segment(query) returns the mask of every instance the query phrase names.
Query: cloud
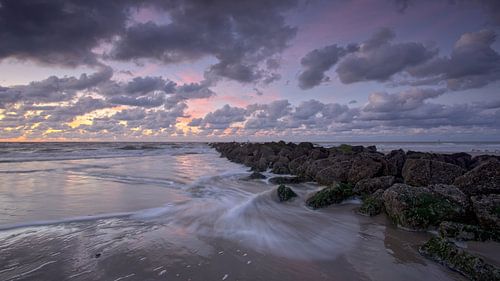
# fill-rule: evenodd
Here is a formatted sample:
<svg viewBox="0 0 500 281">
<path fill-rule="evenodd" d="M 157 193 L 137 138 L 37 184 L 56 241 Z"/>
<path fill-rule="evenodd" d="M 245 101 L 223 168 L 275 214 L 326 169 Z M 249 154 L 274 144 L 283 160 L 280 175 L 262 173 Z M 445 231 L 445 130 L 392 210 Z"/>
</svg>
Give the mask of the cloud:
<svg viewBox="0 0 500 281">
<path fill-rule="evenodd" d="M 464 33 L 456 42 L 450 55 L 445 57 L 437 57 L 426 63 L 409 69 L 409 73 L 414 77 L 431 81 L 445 81 L 450 89 L 455 90 L 460 90 L 472 88 L 479 88 L 488 84 L 494 81 L 500 80 L 500 54 L 493 49 L 492 45 L 496 40 L 496 34 L 490 30 L 483 30 L 476 32 Z"/>
<path fill-rule="evenodd" d="M 41 0 L 37 1 L 21 0 L 12 1 L 6 0 L 0 0 L 0 58 L 12 57 L 23 60 L 27 59 L 49 64 L 56 64 L 70 66 L 75 66 L 83 64 L 92 65 L 99 64 L 94 50 L 103 40 L 107 40 L 123 30 L 128 16 L 128 7 L 134 2 L 128 1 L 105 1 L 91 0 L 87 1 L 69 0 Z"/>
<path fill-rule="evenodd" d="M 456 1 L 445 0 L 441 1 L 450 5 L 467 5 L 471 4 L 474 6 L 482 8 L 484 13 L 489 17 L 486 23 L 494 25 L 500 25 L 500 2 L 496 0 L 483 0 L 461 1 Z M 419 4 L 427 1 L 403 0 L 391 0 L 399 12 L 403 13 L 415 4 Z M 465 6 L 464 8 L 470 8 Z"/>
<path fill-rule="evenodd" d="M 79 78 L 69 77 L 60 78 L 55 76 L 51 76 L 44 80 L 31 82 L 29 85 L 21 85 L 9 87 L 2 87 L 0 90 L 0 108 L 19 102 L 27 104 L 69 101 L 75 97 L 77 92 L 79 91 L 91 89 L 100 85 L 109 80 L 113 74 L 112 69 L 108 67 L 104 67 L 99 71 L 91 75 L 83 74 Z"/>
<path fill-rule="evenodd" d="M 301 60 L 301 66 L 306 69 L 300 73 L 298 80 L 299 80 L 299 87 L 302 89 L 310 89 L 318 85 L 322 82 L 328 81 L 329 77 L 325 75 L 325 72 L 329 70 L 332 66 L 336 64 L 340 57 L 344 56 L 346 53 L 345 49 L 334 44 L 320 49 L 316 49 L 310 52 L 304 56 Z"/>
<path fill-rule="evenodd" d="M 14 58 L 47 64 L 74 67 L 81 65 L 102 65 L 104 60 L 134 61 L 153 60 L 166 64 L 188 62 L 207 57 L 216 61 L 206 69 L 205 77 L 214 82 L 221 79 L 228 79 L 246 83 L 261 82 L 266 85 L 280 78 L 276 71 L 279 66 L 279 55 L 296 35 L 297 29 L 285 23 L 284 13 L 295 6 L 297 1 L 291 0 L 235 2 L 231 0 L 207 1 L 190 0 L 182 1 L 167 1 L 145 0 L 138 1 L 120 0 L 98 1 L 60 0 L 16 1 L 0 0 L 0 60 L 6 58 Z M 134 19 L 134 12 L 144 8 L 154 9 L 161 12 L 164 18 L 160 21 L 138 21 Z M 145 83 L 154 81 L 137 81 Z"/>
<path fill-rule="evenodd" d="M 335 71 L 342 83 L 347 84 L 364 81 L 375 81 L 384 82 L 389 81 L 396 85 L 410 85 L 414 86 L 447 84 L 447 88 L 455 91 L 482 87 L 490 83 L 500 80 L 500 54 L 492 48 L 496 40 L 495 32 L 488 30 L 465 33 L 456 41 L 449 56 L 438 56 L 438 50 L 418 42 L 396 43 L 392 42 L 395 36 L 392 30 L 385 28 L 376 33 L 368 40 L 360 44 L 357 48 L 352 45 L 346 49 L 333 45 L 310 52 L 300 61 L 305 70 L 299 75 L 299 86 L 303 89 L 309 89 L 329 79 L 324 73 L 335 66 Z"/>
<path fill-rule="evenodd" d="M 294 6 L 296 1 L 281 0 L 277 1 L 248 1 L 244 3 L 228 0 L 207 2 L 195 0 L 172 3 L 166 2 L 159 4 L 160 8 L 165 10 L 169 15 L 170 22 L 165 24 L 159 24 L 151 22 L 141 23 L 128 27 L 118 40 L 109 53 L 107 57 L 119 60 L 152 59 L 167 63 L 175 63 L 194 60 L 208 56 L 216 58 L 218 62 L 210 66 L 205 73 L 207 79 L 215 79 L 225 78 L 245 83 L 271 79 L 277 77 L 273 72 L 277 67 L 277 61 L 273 57 L 282 51 L 296 34 L 296 29 L 289 26 L 285 23 L 283 13 Z"/>
<path fill-rule="evenodd" d="M 348 55 L 340 61 L 336 71 L 342 83 L 347 84 L 362 81 L 369 81 L 373 80 L 382 82 L 388 80 L 395 74 L 405 70 L 410 67 L 421 64 L 436 55 L 436 50 L 430 48 L 420 43 L 413 42 L 405 43 L 391 43 L 395 36 L 391 29 L 383 29 L 376 33 L 367 41 L 360 45 L 359 50 Z"/>
<path fill-rule="evenodd" d="M 458 130 L 481 131 L 487 128 L 491 130 L 500 130 L 500 126 L 496 120 L 500 115 L 500 107 L 483 104 L 460 104 L 448 105 L 431 102 L 435 99 L 447 93 L 446 89 L 414 88 L 397 93 L 371 93 L 368 102 L 358 107 L 352 108 L 345 104 L 331 103 L 325 103 L 315 100 L 309 100 L 293 106 L 286 100 L 280 100 L 265 104 L 253 104 L 243 108 L 235 108 L 227 106 L 208 114 L 203 118 L 193 119 L 189 126 L 198 127 L 203 130 L 205 135 L 220 135 L 220 128 L 229 129 L 236 129 L 239 135 L 284 134 L 291 136 L 299 134 L 305 136 L 334 135 L 338 133 L 343 133 L 367 135 L 374 133 L 398 134 L 405 132 L 428 130 Z M 215 114 L 220 121 L 221 126 L 207 126 L 208 119 L 212 119 Z M 233 127 L 234 123 L 242 123 L 244 127 Z"/>
<path fill-rule="evenodd" d="M 207 114 L 204 118 L 194 119 L 189 123 L 189 126 L 196 126 L 202 128 L 202 129 L 221 130 L 228 128 L 232 124 L 238 122 L 244 121 L 244 117 L 246 113 L 246 110 L 241 108 L 236 107 L 232 107 L 226 104 L 221 108 Z"/>
</svg>

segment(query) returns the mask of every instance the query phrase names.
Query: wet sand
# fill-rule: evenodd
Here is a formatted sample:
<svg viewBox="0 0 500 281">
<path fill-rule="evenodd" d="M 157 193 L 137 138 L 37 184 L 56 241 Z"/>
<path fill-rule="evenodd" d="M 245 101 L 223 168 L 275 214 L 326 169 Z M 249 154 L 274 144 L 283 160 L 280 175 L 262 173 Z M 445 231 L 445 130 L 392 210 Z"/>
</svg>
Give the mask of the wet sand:
<svg viewBox="0 0 500 281">
<path fill-rule="evenodd" d="M 427 233 L 406 232 L 388 225 L 384 215 L 373 219 L 359 216 L 354 212 L 357 205 L 347 204 L 330 208 L 324 211 L 325 215 L 350 217 L 360 227 L 357 232 L 352 233 L 353 239 L 340 247 L 329 256 L 289 256 L 290 251 L 248 246 L 246 242 L 194 234 L 182 225 L 129 219 L 106 219 L 93 222 L 69 223 L 57 225 L 2 231 L 0 238 L 0 280 L 9 280 L 283 280 L 465 280 L 462 276 L 423 258 L 417 252 L 418 246 L 431 236 Z M 347 225 L 333 225 L 338 228 L 352 228 Z"/>
</svg>

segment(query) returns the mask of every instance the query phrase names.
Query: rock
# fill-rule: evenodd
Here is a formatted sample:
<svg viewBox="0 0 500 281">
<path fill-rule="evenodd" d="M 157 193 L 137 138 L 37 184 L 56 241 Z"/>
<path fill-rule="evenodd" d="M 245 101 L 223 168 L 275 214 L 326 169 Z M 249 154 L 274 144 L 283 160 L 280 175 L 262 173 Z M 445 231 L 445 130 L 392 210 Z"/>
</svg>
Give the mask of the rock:
<svg viewBox="0 0 500 281">
<path fill-rule="evenodd" d="M 353 195 L 351 185 L 341 183 L 334 186 L 327 187 L 317 192 L 306 201 L 306 204 L 310 207 L 314 209 L 323 208 L 335 203 L 339 203 Z"/>
<path fill-rule="evenodd" d="M 487 263 L 482 259 L 464 251 L 445 239 L 433 237 L 418 250 L 424 256 L 448 267 L 451 269 L 459 272 L 471 280 L 480 280 L 484 281 L 491 280 L 500 280 L 500 270 L 499 268 Z"/>
<path fill-rule="evenodd" d="M 384 191 L 383 189 L 379 189 L 369 196 L 364 200 L 362 205 L 359 209 L 358 212 L 363 215 L 372 216 L 379 215 L 382 211 L 384 206 L 384 202 L 383 197 Z"/>
<path fill-rule="evenodd" d="M 323 148 L 315 148 L 310 151 L 309 156 L 311 159 L 315 160 L 327 158 L 329 155 L 329 151 Z"/>
<path fill-rule="evenodd" d="M 272 172 L 276 174 L 289 174 L 290 172 L 288 168 L 289 160 L 289 159 L 285 157 L 281 157 L 273 164 L 272 168 Z"/>
<path fill-rule="evenodd" d="M 302 156 L 296 158 L 290 162 L 288 168 L 289 166 L 290 173 L 293 174 L 298 175 L 300 171 L 299 172 L 299 168 L 308 160 L 308 157 L 306 155 L 302 155 Z"/>
<path fill-rule="evenodd" d="M 348 182 L 352 183 L 354 184 L 363 179 L 370 178 L 380 175 L 384 167 L 385 161 L 382 156 L 376 155 L 374 154 L 362 153 L 355 157 L 348 174 Z"/>
<path fill-rule="evenodd" d="M 277 194 L 280 201 L 281 202 L 287 201 L 295 197 L 297 197 L 297 195 L 291 188 L 282 184 L 278 187 L 277 192 Z"/>
<path fill-rule="evenodd" d="M 406 160 L 406 156 L 405 152 L 401 149 L 397 150 L 394 150 L 385 156 L 385 158 L 387 162 L 389 175 L 398 176 L 396 177 L 401 177 L 402 171 L 404 165 Z"/>
<path fill-rule="evenodd" d="M 444 221 L 439 226 L 439 233 L 441 237 L 446 238 L 451 238 L 460 241 L 486 241 L 491 240 L 500 241 L 500 231 L 485 229 L 475 225 L 464 224 L 453 222 Z"/>
<path fill-rule="evenodd" d="M 435 185 L 430 185 L 426 187 L 432 192 L 440 195 L 456 203 L 461 206 L 467 210 L 471 208 L 469 199 L 466 194 L 465 194 L 459 189 L 455 186 L 454 185 L 438 184 L 433 184 Z"/>
<path fill-rule="evenodd" d="M 496 162 L 500 162 L 500 156 L 490 155 L 480 155 L 473 157 L 469 166 L 469 169 L 473 169 L 476 168 L 476 167 L 491 161 Z"/>
<path fill-rule="evenodd" d="M 385 191 L 383 195 L 385 209 L 390 219 L 399 226 L 415 230 L 427 230 L 429 227 L 436 226 L 441 222 L 445 220 L 462 220 L 466 215 L 466 210 L 460 203 L 455 201 L 450 197 L 437 193 L 426 187 L 414 187 L 404 184 L 395 184 Z"/>
<path fill-rule="evenodd" d="M 249 175 L 250 176 L 244 178 L 244 180 L 249 180 L 260 179 L 264 179 L 267 177 L 259 172 L 253 172 L 253 173 Z"/>
<path fill-rule="evenodd" d="M 383 177 L 378 177 L 374 178 L 364 179 L 357 182 L 353 190 L 354 194 L 364 195 L 371 194 L 379 189 L 385 190 L 391 186 L 396 182 L 396 178 L 393 176 L 381 176 Z"/>
<path fill-rule="evenodd" d="M 406 184 L 417 186 L 424 186 L 432 184 L 452 184 L 456 178 L 462 175 L 466 171 L 462 168 L 455 165 L 437 161 L 422 159 L 407 159 L 403 167 L 402 174 Z"/>
<path fill-rule="evenodd" d="M 487 228 L 491 228 L 500 229 L 500 194 L 492 194 L 488 195 L 484 195 L 476 196 L 471 197 L 474 212 L 481 226 Z"/>
<path fill-rule="evenodd" d="M 101 257 L 102 254 L 100 253 L 96 253 L 95 256 L 95 258 L 97 258 Z"/>
<path fill-rule="evenodd" d="M 494 193 L 495 194 L 500 194 L 500 162 L 494 161 L 487 161 L 461 176 L 455 179 L 454 184 L 464 192 L 470 196 L 477 195 Z"/>
<path fill-rule="evenodd" d="M 272 184 L 296 184 L 301 183 L 306 181 L 302 178 L 298 177 L 272 177 L 274 178 L 270 178 L 269 181 Z"/>
<path fill-rule="evenodd" d="M 321 170 L 316 174 L 315 179 L 318 184 L 325 185 L 331 185 L 337 182 L 341 182 L 346 181 L 347 177 L 346 176 L 346 171 L 338 167 L 342 164 L 338 162 L 338 164 Z"/>
</svg>

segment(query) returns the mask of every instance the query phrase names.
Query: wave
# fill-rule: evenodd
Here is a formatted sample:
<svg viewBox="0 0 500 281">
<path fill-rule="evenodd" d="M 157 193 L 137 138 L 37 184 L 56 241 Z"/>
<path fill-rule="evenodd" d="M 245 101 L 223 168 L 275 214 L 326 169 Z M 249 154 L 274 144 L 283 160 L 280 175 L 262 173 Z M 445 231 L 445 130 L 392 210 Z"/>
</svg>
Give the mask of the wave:
<svg viewBox="0 0 500 281">
<path fill-rule="evenodd" d="M 79 222 L 94 221 L 102 219 L 119 218 L 129 217 L 136 212 L 120 212 L 118 213 L 112 213 L 96 215 L 88 216 L 80 216 L 68 218 L 52 220 L 43 220 L 28 222 L 21 223 L 9 224 L 0 225 L 0 231 L 11 230 L 15 229 L 33 227 L 54 225 Z"/>
</svg>

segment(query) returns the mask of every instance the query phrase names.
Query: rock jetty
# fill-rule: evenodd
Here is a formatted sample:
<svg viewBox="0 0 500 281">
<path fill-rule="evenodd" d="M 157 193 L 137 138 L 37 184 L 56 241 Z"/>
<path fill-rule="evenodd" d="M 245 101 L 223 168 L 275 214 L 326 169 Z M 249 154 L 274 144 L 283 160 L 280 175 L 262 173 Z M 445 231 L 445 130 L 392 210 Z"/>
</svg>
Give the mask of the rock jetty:
<svg viewBox="0 0 500 281">
<path fill-rule="evenodd" d="M 287 201 L 296 196 L 292 189 L 284 185 L 310 181 L 326 186 L 305 200 L 305 204 L 312 209 L 322 208 L 339 203 L 350 197 L 357 196 L 363 199 L 363 203 L 359 210 L 360 214 L 370 216 L 385 213 L 393 223 L 404 229 L 416 231 L 439 230 L 439 235 L 421 247 L 420 252 L 425 256 L 463 274 L 473 280 L 498 280 L 500 270 L 454 244 L 454 241 L 483 241 L 488 240 L 499 241 L 500 225 L 500 157 L 489 155 L 472 156 L 466 153 L 442 154 L 435 153 L 395 150 L 385 154 L 377 151 L 375 146 L 355 146 L 343 144 L 339 146 L 326 148 L 308 142 L 294 143 L 281 141 L 264 143 L 211 143 L 210 145 L 230 161 L 243 164 L 251 168 L 255 175 L 265 171 L 289 176 L 270 179 L 270 183 L 281 184 L 276 193 L 281 201 Z"/>
</svg>

